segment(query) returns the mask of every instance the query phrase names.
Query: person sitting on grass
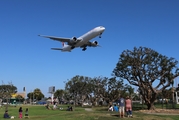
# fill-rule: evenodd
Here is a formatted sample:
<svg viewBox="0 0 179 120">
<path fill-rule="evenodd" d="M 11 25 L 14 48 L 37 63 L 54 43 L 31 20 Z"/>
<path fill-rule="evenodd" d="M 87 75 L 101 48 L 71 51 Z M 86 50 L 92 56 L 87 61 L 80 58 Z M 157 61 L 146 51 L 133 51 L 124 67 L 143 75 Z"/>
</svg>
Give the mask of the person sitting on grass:
<svg viewBox="0 0 179 120">
<path fill-rule="evenodd" d="M 108 109 L 108 111 L 113 111 L 113 108 L 111 104 Z"/>
<path fill-rule="evenodd" d="M 73 111 L 73 110 L 72 106 L 70 106 L 72 107 L 68 106 L 67 111 Z"/>
<path fill-rule="evenodd" d="M 71 105 L 70 110 L 71 111 L 73 111 L 73 107 Z"/>
<path fill-rule="evenodd" d="M 10 117 L 7 110 L 6 110 L 4 114 L 4 118 L 10 118 Z"/>
<path fill-rule="evenodd" d="M 68 106 L 66 111 L 70 111 L 70 107 Z"/>
<path fill-rule="evenodd" d="M 117 106 L 116 107 L 116 103 L 114 106 L 114 111 L 117 111 L 118 113 L 119 110 Z"/>
<path fill-rule="evenodd" d="M 25 113 L 24 119 L 25 118 L 29 118 L 28 112 L 28 108 L 26 108 Z"/>
<path fill-rule="evenodd" d="M 45 104 L 46 109 L 50 110 L 51 109 L 48 103 L 46 106 Z"/>
</svg>

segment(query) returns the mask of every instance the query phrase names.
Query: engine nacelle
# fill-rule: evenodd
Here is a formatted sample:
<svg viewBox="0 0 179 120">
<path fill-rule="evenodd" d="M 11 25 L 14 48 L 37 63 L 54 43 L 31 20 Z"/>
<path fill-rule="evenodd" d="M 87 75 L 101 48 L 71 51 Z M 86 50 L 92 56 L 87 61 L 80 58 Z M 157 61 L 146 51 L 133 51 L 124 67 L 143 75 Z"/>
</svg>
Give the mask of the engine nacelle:
<svg viewBox="0 0 179 120">
<path fill-rule="evenodd" d="M 98 45 L 98 42 L 97 41 L 93 41 L 91 46 L 95 46 L 94 47 Z"/>
<path fill-rule="evenodd" d="M 70 41 L 71 43 L 75 43 L 77 40 L 77 38 L 76 37 L 72 37 Z"/>
</svg>

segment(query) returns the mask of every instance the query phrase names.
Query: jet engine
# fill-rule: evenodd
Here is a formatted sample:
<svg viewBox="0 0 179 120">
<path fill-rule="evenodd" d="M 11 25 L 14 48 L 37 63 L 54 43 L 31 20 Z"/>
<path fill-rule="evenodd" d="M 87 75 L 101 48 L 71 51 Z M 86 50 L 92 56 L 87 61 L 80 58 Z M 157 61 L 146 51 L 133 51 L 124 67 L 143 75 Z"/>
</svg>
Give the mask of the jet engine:
<svg viewBox="0 0 179 120">
<path fill-rule="evenodd" d="M 71 43 L 75 43 L 77 40 L 77 38 L 76 37 L 72 37 L 70 41 Z"/>
<path fill-rule="evenodd" d="M 92 46 L 97 46 L 98 44 L 98 42 L 97 41 L 93 41 L 92 44 Z"/>
</svg>

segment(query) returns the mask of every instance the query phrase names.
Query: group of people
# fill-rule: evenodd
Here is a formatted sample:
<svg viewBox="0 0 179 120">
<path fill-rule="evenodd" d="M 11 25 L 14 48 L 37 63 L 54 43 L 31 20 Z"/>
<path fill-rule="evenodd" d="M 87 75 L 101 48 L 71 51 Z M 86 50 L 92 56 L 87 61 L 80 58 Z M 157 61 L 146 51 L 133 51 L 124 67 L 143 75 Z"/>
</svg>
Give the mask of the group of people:
<svg viewBox="0 0 179 120">
<path fill-rule="evenodd" d="M 19 113 L 19 118 L 23 118 L 23 113 L 22 107 L 20 107 L 18 111 Z M 10 118 L 14 116 L 11 116 L 8 114 L 8 110 L 6 110 L 3 117 L 6 118 Z M 25 116 L 24 117 L 28 117 L 26 118 L 30 117 L 28 115 L 28 108 L 26 108 L 25 112 Z"/>
<path fill-rule="evenodd" d="M 118 106 L 117 107 L 115 103 L 114 108 L 111 104 L 109 107 L 108 111 L 117 111 L 118 112 L 119 111 Z"/>
<path fill-rule="evenodd" d="M 127 117 L 132 117 L 132 102 L 130 98 L 129 97 L 128 95 L 125 100 L 122 95 L 121 95 L 118 101 L 119 109 L 119 114 L 120 118 L 123 118 L 125 114 L 125 110 L 126 111 Z M 110 105 L 108 109 L 108 111 L 118 111 L 117 107 L 118 108 L 116 105 L 113 107 Z"/>
<path fill-rule="evenodd" d="M 45 105 L 46 109 L 51 110 L 51 109 L 53 110 L 57 110 L 55 109 L 59 110 L 57 109 L 62 110 L 64 109 L 62 107 L 58 107 L 57 104 L 57 102 L 54 102 L 53 105 L 52 109 L 50 106 L 51 105 L 47 104 Z"/>
</svg>

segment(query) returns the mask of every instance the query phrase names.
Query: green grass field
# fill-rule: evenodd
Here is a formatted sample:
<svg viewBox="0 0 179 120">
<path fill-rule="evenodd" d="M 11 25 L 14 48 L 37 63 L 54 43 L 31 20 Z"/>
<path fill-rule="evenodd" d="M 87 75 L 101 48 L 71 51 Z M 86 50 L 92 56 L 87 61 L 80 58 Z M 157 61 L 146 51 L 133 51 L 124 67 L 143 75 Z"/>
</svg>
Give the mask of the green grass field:
<svg viewBox="0 0 179 120">
<path fill-rule="evenodd" d="M 89 108 L 75 107 L 75 111 L 66 111 L 67 107 L 68 106 L 61 106 L 65 109 L 61 110 L 48 110 L 43 106 L 28 106 L 22 105 L 23 111 L 27 108 L 29 109 L 29 114 L 30 118 L 28 119 L 39 120 L 115 120 L 120 119 L 118 115 L 118 112 L 111 112 L 107 111 L 107 107 L 99 107 Z M 133 114 L 133 118 L 121 118 L 124 119 L 143 120 L 177 120 L 179 119 L 179 115 L 151 115 L 142 113 L 138 111 L 134 111 Z M 18 116 L 18 110 L 20 106 L 15 107 L 11 106 L 9 106 L 8 109 L 10 115 L 16 116 L 15 119 L 19 119 Z M 5 110 L 5 106 L 0 109 L 0 113 L 2 117 L 0 117 L 0 120 L 2 119 L 2 120 L 4 119 L 3 116 Z M 24 114 L 26 113 L 22 113 Z M 25 119 L 24 117 L 23 119 Z"/>
</svg>

